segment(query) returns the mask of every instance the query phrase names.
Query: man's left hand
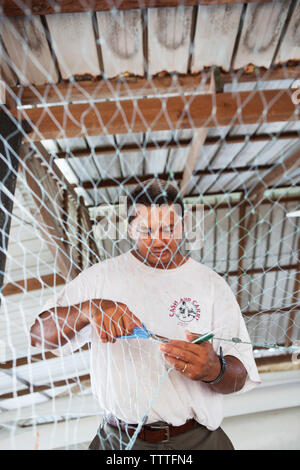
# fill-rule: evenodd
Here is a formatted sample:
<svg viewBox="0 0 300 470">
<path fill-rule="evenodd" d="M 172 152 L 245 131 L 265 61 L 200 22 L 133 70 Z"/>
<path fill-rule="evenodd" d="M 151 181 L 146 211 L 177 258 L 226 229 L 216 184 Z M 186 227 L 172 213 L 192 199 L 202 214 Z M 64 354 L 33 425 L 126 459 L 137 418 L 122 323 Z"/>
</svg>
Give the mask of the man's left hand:
<svg viewBox="0 0 300 470">
<path fill-rule="evenodd" d="M 210 381 L 215 379 L 219 375 L 221 368 L 220 361 L 212 346 L 208 341 L 198 345 L 190 342 L 195 339 L 195 334 L 186 331 L 187 341 L 177 340 L 173 340 L 168 344 L 162 344 L 159 349 L 164 353 L 164 357 L 167 363 L 174 367 L 179 372 L 184 376 L 193 380 L 201 380 Z M 196 336 L 201 336 L 198 333 Z"/>
</svg>

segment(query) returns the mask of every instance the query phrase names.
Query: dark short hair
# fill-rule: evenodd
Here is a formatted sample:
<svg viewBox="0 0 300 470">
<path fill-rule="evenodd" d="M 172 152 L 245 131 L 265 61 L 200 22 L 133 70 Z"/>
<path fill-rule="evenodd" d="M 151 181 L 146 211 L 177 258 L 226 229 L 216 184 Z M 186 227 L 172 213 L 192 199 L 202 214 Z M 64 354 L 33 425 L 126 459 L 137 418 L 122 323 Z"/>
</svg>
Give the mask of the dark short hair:
<svg viewBox="0 0 300 470">
<path fill-rule="evenodd" d="M 127 197 L 127 213 L 130 214 L 128 218 L 129 225 L 136 216 L 136 214 L 132 214 L 131 208 L 137 204 L 142 204 L 146 206 L 151 206 L 152 204 L 163 205 L 168 205 L 179 204 L 181 211 L 181 216 L 183 219 L 184 213 L 184 204 L 179 192 L 176 187 L 167 180 L 153 179 L 149 179 L 141 183 L 139 183 L 131 193 Z"/>
</svg>

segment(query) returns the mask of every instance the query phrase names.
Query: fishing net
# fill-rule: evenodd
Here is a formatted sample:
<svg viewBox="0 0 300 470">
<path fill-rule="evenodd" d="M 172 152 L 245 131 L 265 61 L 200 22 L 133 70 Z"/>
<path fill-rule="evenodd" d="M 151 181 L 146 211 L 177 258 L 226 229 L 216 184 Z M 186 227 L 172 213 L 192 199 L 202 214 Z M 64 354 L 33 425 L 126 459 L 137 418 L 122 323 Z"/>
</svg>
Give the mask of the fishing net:
<svg viewBox="0 0 300 470">
<path fill-rule="evenodd" d="M 181 374 L 173 367 L 167 367 L 155 338 L 127 339 L 101 345 L 97 357 L 105 363 L 105 405 L 92 397 L 90 335 L 80 332 L 77 343 L 57 357 L 48 345 L 31 346 L 30 328 L 39 313 L 56 300 L 65 308 L 72 285 L 72 299 L 83 302 L 81 286 L 86 285 L 85 271 L 99 264 L 100 282 L 109 283 L 109 262 L 135 249 L 135 241 L 129 235 L 127 201 L 138 184 L 153 205 L 158 203 L 147 194 L 148 182 L 154 180 L 161 185 L 159 205 L 169 185 L 174 186 L 183 201 L 186 226 L 177 251 L 210 268 L 228 284 L 235 308 L 240 308 L 247 329 L 236 334 L 216 320 L 212 344 L 239 356 L 243 348 L 252 348 L 258 365 L 291 361 L 296 367 L 299 362 L 300 327 L 299 306 L 299 213 L 300 189 L 298 108 L 300 97 L 296 58 L 300 51 L 293 43 L 300 9 L 298 2 L 282 2 L 154 8 L 146 2 L 130 10 L 117 10 L 118 6 L 109 1 L 99 12 L 96 3 L 74 2 L 76 12 L 69 10 L 65 2 L 17 2 L 2 2 L 0 41 L 1 99 L 0 142 L 1 199 L 0 214 L 0 285 L 1 289 L 0 340 L 0 448 L 73 449 L 87 448 L 101 422 L 112 409 L 121 417 L 131 413 L 138 428 L 125 439 L 119 424 L 119 440 L 108 433 L 99 437 L 100 446 L 131 450 L 142 427 L 165 396 L 166 385 Z M 192 325 L 204 316 L 201 300 L 181 295 L 182 287 L 172 290 L 168 310 L 161 314 L 194 331 Z M 120 294 L 126 300 L 126 289 L 133 290 L 126 264 L 119 271 Z M 145 288 L 145 310 L 163 300 L 154 289 L 148 295 Z M 125 399 L 110 388 L 111 384 L 122 384 Z M 152 333 L 168 335 L 158 325 Z M 147 269 L 164 271 L 161 265 Z"/>
</svg>

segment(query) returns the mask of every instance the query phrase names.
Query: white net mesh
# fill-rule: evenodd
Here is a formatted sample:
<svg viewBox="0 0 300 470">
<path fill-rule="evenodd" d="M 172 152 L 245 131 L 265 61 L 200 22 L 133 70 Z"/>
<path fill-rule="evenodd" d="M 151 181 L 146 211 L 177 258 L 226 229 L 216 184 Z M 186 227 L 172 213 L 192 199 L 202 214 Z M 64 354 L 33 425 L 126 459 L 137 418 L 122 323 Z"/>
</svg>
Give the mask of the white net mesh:
<svg viewBox="0 0 300 470">
<path fill-rule="evenodd" d="M 66 321 L 66 326 L 76 331 L 78 345 L 63 356 L 55 358 L 48 343 L 31 346 L 30 327 L 46 304 L 51 309 L 55 298 L 64 309 L 70 296 L 70 305 L 79 305 L 102 292 L 114 292 L 113 302 L 132 303 L 127 307 L 155 334 L 182 339 L 182 335 L 161 326 L 159 317 L 149 318 L 151 307 L 156 313 L 167 304 L 166 316 L 182 331 L 190 313 L 195 324 L 201 306 L 198 334 L 214 332 L 213 345 L 238 356 L 249 346 L 253 348 L 257 364 L 285 361 L 298 362 L 300 337 L 299 316 L 299 210 L 300 198 L 298 84 L 299 47 L 293 39 L 297 31 L 300 6 L 297 1 L 224 5 L 198 5 L 157 8 L 136 3 L 134 10 L 117 10 L 113 2 L 104 7 L 77 1 L 70 11 L 65 3 L 45 2 L 36 9 L 34 2 L 3 2 L 0 20 L 1 122 L 0 162 L 1 178 L 0 237 L 1 336 L 0 343 L 0 448 L 86 448 L 103 417 L 112 413 L 124 421 L 138 424 L 136 431 L 125 436 L 119 425 L 119 440 L 107 429 L 99 435 L 99 447 L 132 449 L 141 426 L 147 421 L 168 421 L 159 407 L 178 371 L 164 362 L 157 341 L 149 339 L 119 340 L 92 347 L 92 367 L 97 356 L 105 366 L 105 380 L 101 375 L 101 388 L 94 378 L 92 399 L 90 377 L 91 337 Z M 136 249 L 135 241 L 128 234 L 126 202 L 137 185 L 143 185 L 149 203 L 158 203 L 147 190 L 147 180 L 168 181 L 182 198 L 195 240 L 185 238 L 167 261 L 135 260 L 145 268 L 137 289 L 135 273 L 140 268 L 107 262 Z M 224 318 L 201 324 L 206 307 L 189 294 L 193 280 L 182 275 L 182 286 L 151 285 L 147 263 L 155 273 L 176 267 L 184 255 L 210 268 L 226 280 L 242 312 L 248 333 L 225 327 Z M 99 266 L 99 286 L 83 274 L 94 265 Z M 145 295 L 145 312 L 135 311 L 134 294 L 138 298 Z M 114 291 L 108 289 L 111 271 L 114 275 Z M 148 281 L 154 290 L 146 292 Z M 55 310 L 56 321 L 62 313 Z"/>
</svg>

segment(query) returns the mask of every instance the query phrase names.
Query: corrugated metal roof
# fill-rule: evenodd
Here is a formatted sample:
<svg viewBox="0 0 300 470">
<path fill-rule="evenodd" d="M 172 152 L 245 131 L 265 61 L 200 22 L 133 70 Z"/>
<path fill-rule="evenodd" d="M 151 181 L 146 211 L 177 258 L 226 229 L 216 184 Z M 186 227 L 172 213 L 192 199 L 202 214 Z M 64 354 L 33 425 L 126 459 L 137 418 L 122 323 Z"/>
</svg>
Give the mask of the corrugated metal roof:
<svg viewBox="0 0 300 470">
<path fill-rule="evenodd" d="M 6 48 L 3 52 L 1 62 L 8 63 L 13 70 L 19 82 L 23 84 L 31 83 L 36 85 L 49 82 L 56 83 L 60 75 L 64 80 L 77 76 L 98 76 L 102 73 L 106 78 L 115 77 L 126 73 L 144 77 L 147 69 L 150 76 L 163 72 L 195 73 L 201 71 L 206 67 L 217 66 L 224 70 L 239 69 L 250 64 L 268 68 L 272 65 L 300 59 L 299 47 L 295 46 L 294 37 L 295 23 L 299 15 L 299 5 L 296 3 L 293 15 L 289 10 L 290 0 L 259 4 L 254 3 L 246 5 L 243 12 L 242 5 L 200 5 L 196 8 L 191 7 L 163 8 L 147 9 L 143 12 L 137 10 L 102 12 L 96 13 L 97 29 L 90 12 L 82 13 L 46 15 L 47 31 L 41 17 L 2 18 L 2 39 Z M 56 65 L 51 57 L 49 43 L 57 59 Z M 15 84 L 11 73 L 11 84 Z M 39 47 L 35 46 L 38 37 Z M 269 18 L 266 26 L 265 18 Z M 97 59 L 102 56 L 102 62 Z"/>
</svg>

